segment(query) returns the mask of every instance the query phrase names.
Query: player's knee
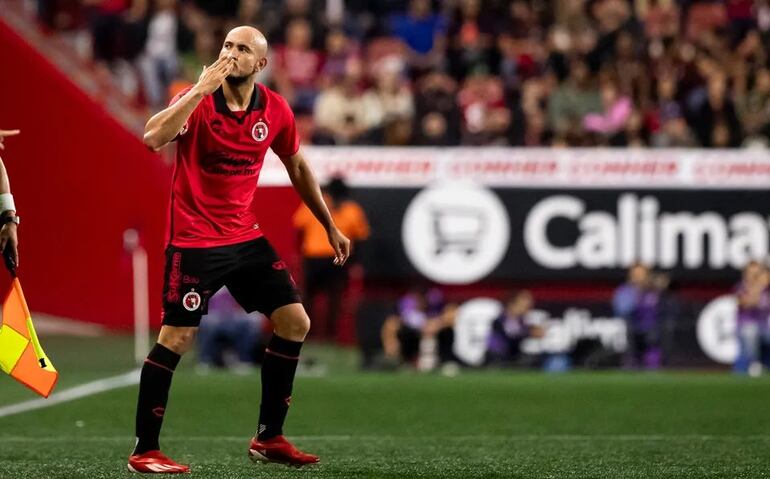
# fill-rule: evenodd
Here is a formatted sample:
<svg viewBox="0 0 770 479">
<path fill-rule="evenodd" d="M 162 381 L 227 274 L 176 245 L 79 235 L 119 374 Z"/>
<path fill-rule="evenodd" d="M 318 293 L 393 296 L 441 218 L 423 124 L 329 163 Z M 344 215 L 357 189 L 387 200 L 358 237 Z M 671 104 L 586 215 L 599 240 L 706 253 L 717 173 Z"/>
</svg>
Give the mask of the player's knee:
<svg viewBox="0 0 770 479">
<path fill-rule="evenodd" d="M 287 321 L 285 321 L 281 328 L 277 328 L 275 329 L 281 336 L 294 341 L 303 341 L 310 329 L 310 321 L 308 315 L 302 314 L 304 315 L 297 315 L 292 317 Z M 281 331 L 277 330 L 281 329 Z"/>
<path fill-rule="evenodd" d="M 309 317 L 305 314 L 296 317 L 292 322 L 292 326 L 293 332 L 296 336 L 302 336 L 303 338 L 309 333 L 310 329 L 310 321 Z"/>
<path fill-rule="evenodd" d="M 174 329 L 163 331 L 159 340 L 162 345 L 180 355 L 184 354 L 190 350 L 194 343 L 196 335 L 196 328 L 174 328 Z"/>
</svg>

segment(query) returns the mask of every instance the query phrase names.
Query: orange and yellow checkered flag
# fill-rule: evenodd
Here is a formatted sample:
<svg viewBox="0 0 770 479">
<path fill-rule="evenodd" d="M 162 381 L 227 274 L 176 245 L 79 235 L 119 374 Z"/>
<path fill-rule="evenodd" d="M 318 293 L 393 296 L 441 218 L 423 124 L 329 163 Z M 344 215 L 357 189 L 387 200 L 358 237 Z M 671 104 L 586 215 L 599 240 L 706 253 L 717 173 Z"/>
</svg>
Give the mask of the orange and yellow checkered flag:
<svg viewBox="0 0 770 479">
<path fill-rule="evenodd" d="M 2 324 L 0 326 L 0 369 L 44 397 L 48 397 L 56 384 L 58 377 L 58 373 L 49 360 L 39 343 L 23 293 L 19 279 L 14 276 L 11 288 L 3 304 Z"/>
</svg>

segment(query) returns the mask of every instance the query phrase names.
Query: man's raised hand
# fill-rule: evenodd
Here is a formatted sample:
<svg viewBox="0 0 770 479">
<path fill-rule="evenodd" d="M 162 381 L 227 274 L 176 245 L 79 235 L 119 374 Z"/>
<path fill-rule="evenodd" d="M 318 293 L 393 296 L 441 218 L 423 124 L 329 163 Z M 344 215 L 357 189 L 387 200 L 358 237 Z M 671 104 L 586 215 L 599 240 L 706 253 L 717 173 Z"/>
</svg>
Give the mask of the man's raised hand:
<svg viewBox="0 0 770 479">
<path fill-rule="evenodd" d="M 204 95 L 208 95 L 214 92 L 231 72 L 235 65 L 234 60 L 229 57 L 221 57 L 210 66 L 208 67 L 204 67 L 197 83 L 194 88 Z"/>
</svg>

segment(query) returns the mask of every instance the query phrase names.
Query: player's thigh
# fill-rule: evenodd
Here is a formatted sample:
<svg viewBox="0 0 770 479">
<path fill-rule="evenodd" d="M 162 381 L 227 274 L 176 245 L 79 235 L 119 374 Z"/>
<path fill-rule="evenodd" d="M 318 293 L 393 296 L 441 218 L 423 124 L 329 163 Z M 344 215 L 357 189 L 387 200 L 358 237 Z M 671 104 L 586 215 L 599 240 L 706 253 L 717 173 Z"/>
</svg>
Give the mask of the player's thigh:
<svg viewBox="0 0 770 479">
<path fill-rule="evenodd" d="M 284 306 L 301 303 L 301 297 L 295 282 L 284 263 L 265 239 L 261 238 L 247 246 L 241 253 L 240 266 L 226 276 L 225 284 L 233 297 L 247 312 L 258 311 L 270 319 L 276 310 Z"/>
<path fill-rule="evenodd" d="M 198 328 L 202 315 L 207 313 L 208 301 L 211 296 L 222 287 L 226 272 L 231 266 L 232 260 L 228 258 L 226 249 L 220 248 L 180 248 L 169 246 L 166 251 L 166 263 L 164 276 L 163 299 L 163 325 L 180 328 Z"/>
</svg>

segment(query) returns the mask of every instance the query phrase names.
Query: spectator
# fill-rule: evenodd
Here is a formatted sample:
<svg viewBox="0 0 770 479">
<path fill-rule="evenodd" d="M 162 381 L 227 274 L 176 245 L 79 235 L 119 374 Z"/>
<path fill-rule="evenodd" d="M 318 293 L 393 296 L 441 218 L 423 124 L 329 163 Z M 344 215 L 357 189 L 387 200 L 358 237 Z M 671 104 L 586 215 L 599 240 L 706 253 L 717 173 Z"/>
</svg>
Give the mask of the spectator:
<svg viewBox="0 0 770 479">
<path fill-rule="evenodd" d="M 514 45 L 512 38 L 508 35 L 500 35 L 497 46 L 499 51 L 500 61 L 498 66 L 499 74 L 507 91 L 512 91 L 520 87 L 521 79 L 519 69 L 519 55 Z"/>
<path fill-rule="evenodd" d="M 739 346 L 739 350 L 734 367 L 734 372 L 756 376 L 762 373 L 762 346 L 770 346 L 770 334 L 768 334 L 768 315 L 770 315 L 770 293 L 768 289 L 770 282 L 770 273 L 763 265 L 756 261 L 752 261 L 745 266 L 741 282 L 734 289 L 738 304 L 738 310 L 736 332 Z"/>
<path fill-rule="evenodd" d="M 456 84 L 449 76 L 438 73 L 433 73 L 424 77 L 418 84 L 418 94 L 416 98 L 416 109 L 418 128 L 416 135 L 415 142 L 420 145 L 449 146 L 460 144 L 460 113 L 455 99 L 456 91 Z"/>
<path fill-rule="evenodd" d="M 281 24 L 280 12 L 275 8 L 270 8 L 269 1 L 257 0 L 240 0 L 238 6 L 237 17 L 233 19 L 233 23 L 232 27 L 239 25 L 251 25 L 256 27 L 261 31 L 269 34 L 277 30 Z M 275 38 L 276 43 L 280 43 L 285 39 L 281 36 L 280 38 Z"/>
<path fill-rule="evenodd" d="M 681 117 L 675 117 L 670 119 L 665 120 L 660 130 L 653 140 L 653 145 L 660 147 L 694 147 L 698 145 L 686 121 Z"/>
<path fill-rule="evenodd" d="M 594 71 L 599 71 L 604 66 L 613 63 L 617 54 L 617 48 L 616 44 L 618 36 L 635 28 L 635 22 L 631 15 L 630 3 L 623 0 L 600 0 L 590 4 L 590 11 L 596 23 L 596 29 L 597 39 L 594 47 L 586 58 L 590 68 Z"/>
<path fill-rule="evenodd" d="M 92 41 L 93 52 L 92 57 L 95 62 L 103 62 L 110 64 L 122 54 L 121 48 L 122 38 L 125 33 L 124 15 L 129 11 L 130 0 L 89 0 L 83 3 L 88 6 L 88 20 Z"/>
<path fill-rule="evenodd" d="M 274 77 L 278 90 L 287 100 L 297 114 L 313 111 L 314 103 L 318 94 L 317 78 L 322 68 L 323 60 L 321 53 L 311 47 L 312 32 L 310 23 L 302 19 L 294 19 L 287 27 L 286 44 L 277 48 Z"/>
<path fill-rule="evenodd" d="M 375 142 L 380 137 L 383 118 L 383 112 L 380 107 L 380 103 L 374 93 L 362 88 L 362 67 L 360 61 L 350 61 L 347 66 L 344 78 L 334 86 L 321 94 L 318 99 L 314 114 L 314 118 L 317 130 L 314 140 L 321 143 L 342 145 L 351 144 L 367 144 Z"/>
<path fill-rule="evenodd" d="M 557 87 L 551 96 L 548 105 L 548 121 L 556 133 L 563 133 L 579 128 L 584 117 L 590 113 L 597 113 L 602 111 L 601 97 L 586 63 L 582 59 L 575 58 L 570 62 L 569 75 L 567 79 Z"/>
<path fill-rule="evenodd" d="M 167 94 L 170 84 L 177 74 L 178 64 L 178 49 L 177 38 L 181 32 L 182 26 L 178 16 L 176 0 L 157 0 L 148 21 L 146 42 L 142 53 L 138 60 L 139 69 L 142 75 L 144 89 L 148 105 L 154 110 L 158 110 L 168 102 Z"/>
<path fill-rule="evenodd" d="M 37 0 L 37 12 L 38 18 L 42 24 L 46 29 L 64 31 L 69 31 L 77 29 L 83 21 L 83 4 L 82 0 Z"/>
<path fill-rule="evenodd" d="M 275 31 L 271 31 L 270 35 L 280 41 L 289 42 L 289 28 L 292 23 L 298 20 L 308 24 L 310 33 L 310 42 L 313 48 L 320 48 L 323 44 L 324 33 L 322 30 L 322 14 L 324 1 L 318 0 L 288 0 L 281 2 L 276 2 L 282 7 L 281 10 L 280 20 Z"/>
<path fill-rule="evenodd" d="M 615 85 L 607 83 L 601 87 L 601 93 L 603 108 L 603 113 L 588 113 L 583 119 L 583 126 L 586 131 L 593 132 L 609 137 L 614 135 L 624 128 L 632 114 L 632 103 L 630 98 L 626 96 L 619 96 L 619 93 Z"/>
<path fill-rule="evenodd" d="M 543 332 L 541 328 L 531 326 L 527 320 L 527 316 L 535 304 L 532 295 L 528 290 L 522 290 L 511 295 L 507 301 L 503 312 L 493 323 L 487 343 L 486 363 L 503 366 L 518 364 L 524 356 L 521 346 L 523 340 L 529 337 L 543 337 Z"/>
<path fill-rule="evenodd" d="M 693 109 L 691 123 L 696 136 L 701 146 L 710 147 L 716 147 L 739 146 L 742 132 L 732 100 L 728 97 L 727 80 L 722 73 L 713 73 L 708 80 L 705 99 L 700 101 Z"/>
<path fill-rule="evenodd" d="M 522 95 L 520 110 L 520 120 L 524 125 L 515 130 L 523 130 L 523 137 L 519 138 L 513 137 L 513 144 L 532 146 L 547 144 L 552 133 L 551 129 L 553 125 L 548 123 L 544 109 L 551 90 L 551 76 L 547 79 L 531 78 L 523 83 L 521 91 Z M 579 122 L 568 125 L 562 133 L 578 132 Z"/>
<path fill-rule="evenodd" d="M 309 315 L 314 318 L 321 327 L 316 329 L 324 338 L 333 339 L 336 334 L 336 325 L 343 308 L 343 296 L 348 284 L 350 267 L 355 263 L 355 256 L 342 267 L 333 264 L 335 253 L 329 244 L 325 230 L 307 207 L 303 204 L 294 215 L 293 222 L 301 234 L 304 280 L 304 299 Z M 354 253 L 361 248 L 361 243 L 369 237 L 369 226 L 364 210 L 350 197 L 350 189 L 342 177 L 334 177 L 324 189 L 324 197 L 334 220 L 340 231 L 354 243 Z M 316 300 L 320 296 L 325 296 L 327 307 L 325 318 L 314 314 Z"/>
<path fill-rule="evenodd" d="M 444 62 L 444 53 L 446 46 L 446 20 L 441 14 L 434 14 L 431 10 L 430 0 L 411 0 L 407 14 L 396 14 L 391 17 L 391 30 L 394 35 L 402 40 L 409 48 L 409 62 L 415 76 L 420 76 L 430 70 L 438 67 Z"/>
<path fill-rule="evenodd" d="M 660 367 L 662 360 L 660 346 L 660 328 L 658 304 L 659 298 L 659 292 L 652 286 L 650 269 L 642 264 L 635 264 L 630 268 L 627 282 L 618 288 L 614 293 L 612 302 L 614 313 L 625 320 L 628 334 L 628 348 L 627 365 L 633 367 L 643 367 L 647 369 L 656 369 Z"/>
<path fill-rule="evenodd" d="M 427 364 L 424 368 L 429 369 L 437 348 L 439 363 L 443 364 L 455 361 L 452 350 L 454 339 L 453 329 L 456 310 L 456 305 L 447 304 L 441 291 L 435 288 L 430 289 L 414 291 L 407 294 L 398 301 L 396 313 L 388 317 L 383 324 L 381 335 L 386 364 L 397 365 L 401 363 L 416 364 L 420 355 Z"/>
<path fill-rule="evenodd" d="M 403 62 L 397 57 L 391 56 L 383 59 L 374 67 L 374 76 L 376 80 L 376 86 L 374 94 L 379 104 L 379 110 L 383 113 L 384 145 L 407 145 L 411 136 L 412 124 L 415 112 L 414 101 L 412 93 L 402 74 L 404 67 Z"/>
<path fill-rule="evenodd" d="M 492 73 L 492 62 L 494 39 L 494 24 L 492 18 L 481 11 L 481 0 L 462 0 L 454 15 L 449 31 L 449 43 L 448 58 L 453 76 L 458 79 L 464 78 L 470 74 L 478 74 L 487 75 Z"/>
<path fill-rule="evenodd" d="M 467 79 L 463 87 L 458 93 L 458 103 L 462 112 L 463 124 L 462 138 L 465 145 L 503 144 L 506 140 L 505 136 L 510 122 L 510 112 L 506 106 L 501 82 L 497 78 L 477 75 Z"/>
<path fill-rule="evenodd" d="M 527 2 L 523 0 L 519 0 L 508 3 L 508 10 L 496 24 L 498 54 L 501 58 L 500 69 L 504 82 L 509 88 L 521 81 L 534 76 L 540 73 L 540 65 L 548 56 L 542 52 L 543 35 L 535 14 Z"/>
<path fill-rule="evenodd" d="M 754 5 L 754 0 L 726 0 L 726 11 L 729 24 L 729 31 L 732 42 L 736 43 L 747 36 L 754 28 L 756 24 L 753 13 Z"/>
<path fill-rule="evenodd" d="M 661 364 L 664 364 L 673 351 L 674 337 L 674 333 L 679 319 L 682 313 L 682 304 L 673 286 L 669 275 L 661 272 L 656 272 L 651 275 L 651 288 L 657 292 L 658 296 L 658 300 L 657 311 L 659 319 L 660 343 L 662 359 Z"/>
<path fill-rule="evenodd" d="M 738 99 L 737 103 L 737 107 L 744 121 L 747 137 L 743 144 L 754 142 L 759 142 L 765 145 L 770 141 L 770 68 L 763 68 L 756 73 L 752 87 L 749 92 Z"/>
<path fill-rule="evenodd" d="M 677 99 L 677 86 L 675 78 L 669 74 L 665 74 L 658 79 L 657 90 L 657 106 L 648 116 L 648 123 L 652 132 L 651 145 L 658 147 L 696 147 L 696 141 L 684 117 L 683 109 Z"/>
<path fill-rule="evenodd" d="M 210 65 L 217 59 L 220 47 L 217 43 L 215 37 L 208 28 L 202 28 L 195 33 L 192 49 L 184 54 L 181 59 L 182 63 L 182 72 L 183 80 L 189 85 L 195 83 L 201 73 L 202 65 Z M 173 94 L 168 96 L 173 97 L 178 91 Z"/>
<path fill-rule="evenodd" d="M 224 287 L 209 300 L 208 312 L 201 322 L 198 337 L 199 372 L 207 372 L 213 368 L 227 367 L 238 373 L 249 372 L 256 362 L 256 352 L 259 348 L 262 324 L 265 318 L 257 313 L 251 314 L 245 313 L 228 291 Z"/>
<path fill-rule="evenodd" d="M 629 31 L 622 31 L 616 37 L 614 58 L 611 64 L 606 66 L 601 73 L 609 77 L 606 81 L 613 84 L 616 88 L 620 97 L 627 97 L 636 105 L 643 109 L 647 109 L 650 101 L 650 77 L 649 72 L 642 59 L 644 58 L 639 49 L 643 43 Z"/>
<path fill-rule="evenodd" d="M 326 58 L 321 72 L 324 88 L 329 88 L 334 85 L 334 82 L 340 78 L 344 77 L 350 61 L 360 60 L 357 44 L 340 29 L 333 29 L 328 34 L 326 38 Z"/>
<path fill-rule="evenodd" d="M 646 38 L 655 39 L 672 38 L 676 36 L 678 32 L 679 22 L 679 11 L 675 2 L 668 0 L 649 0 L 646 5 L 638 9 L 638 13 L 643 20 Z M 638 5 L 645 2 L 637 2 Z"/>
<path fill-rule="evenodd" d="M 656 107 L 649 110 L 647 117 L 647 122 L 651 124 L 651 129 L 656 132 L 665 121 L 683 116 L 682 108 L 677 99 L 677 87 L 676 80 L 672 74 L 665 74 L 658 78 L 656 89 Z"/>
</svg>

